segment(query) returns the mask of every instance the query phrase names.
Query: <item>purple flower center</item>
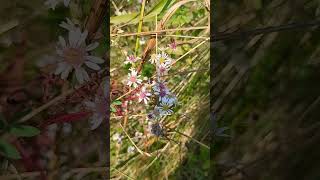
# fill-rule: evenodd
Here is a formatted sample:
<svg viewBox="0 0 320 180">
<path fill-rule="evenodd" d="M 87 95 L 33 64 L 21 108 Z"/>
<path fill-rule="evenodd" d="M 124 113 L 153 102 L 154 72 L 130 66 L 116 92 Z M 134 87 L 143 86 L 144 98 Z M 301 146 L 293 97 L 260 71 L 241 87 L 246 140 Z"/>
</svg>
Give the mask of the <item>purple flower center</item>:
<svg viewBox="0 0 320 180">
<path fill-rule="evenodd" d="M 161 89 L 159 94 L 162 98 L 163 97 L 167 95 L 166 91 L 162 90 Z"/>
<path fill-rule="evenodd" d="M 135 60 L 135 57 L 132 55 L 129 56 L 129 61 L 134 62 L 135 62 L 136 58 Z"/>
<path fill-rule="evenodd" d="M 159 83 L 159 88 L 162 90 L 166 88 L 164 84 L 163 83 Z"/>
</svg>

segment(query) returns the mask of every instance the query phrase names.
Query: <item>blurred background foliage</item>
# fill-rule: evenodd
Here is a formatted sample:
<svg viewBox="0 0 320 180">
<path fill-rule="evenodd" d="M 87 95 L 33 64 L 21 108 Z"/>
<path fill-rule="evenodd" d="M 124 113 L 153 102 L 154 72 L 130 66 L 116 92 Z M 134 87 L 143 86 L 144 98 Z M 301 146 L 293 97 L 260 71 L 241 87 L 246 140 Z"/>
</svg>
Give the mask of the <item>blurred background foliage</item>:
<svg viewBox="0 0 320 180">
<path fill-rule="evenodd" d="M 249 179 L 256 180 L 269 180 L 302 179 L 315 180 L 320 178 L 319 167 L 319 143 L 320 138 L 318 133 L 319 127 L 319 94 L 320 86 L 317 82 L 319 75 L 319 30 L 317 26 L 247 37 L 243 37 L 216 42 L 213 45 L 214 60 L 213 69 L 214 75 L 211 83 L 211 110 L 216 112 L 218 125 L 229 127 L 226 133 L 230 134 L 231 138 L 215 137 L 212 146 L 212 171 L 216 173 L 214 179 L 235 180 Z M 304 23 L 319 20 L 320 1 L 312 0 L 291 1 L 281 0 L 264 1 L 260 0 L 248 0 L 233 2 L 218 2 L 214 5 L 215 9 L 214 18 L 216 32 L 227 32 L 243 31 L 270 26 L 276 26 L 293 23 Z"/>
</svg>

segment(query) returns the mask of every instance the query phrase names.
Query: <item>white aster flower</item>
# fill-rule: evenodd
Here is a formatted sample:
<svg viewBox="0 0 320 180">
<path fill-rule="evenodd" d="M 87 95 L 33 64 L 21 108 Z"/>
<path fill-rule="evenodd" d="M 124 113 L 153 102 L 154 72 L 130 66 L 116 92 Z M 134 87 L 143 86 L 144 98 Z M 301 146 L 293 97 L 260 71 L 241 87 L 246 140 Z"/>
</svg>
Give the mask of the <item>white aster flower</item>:
<svg viewBox="0 0 320 180">
<path fill-rule="evenodd" d="M 138 75 L 138 72 L 133 69 L 129 69 L 131 70 L 131 73 L 128 74 L 128 81 L 127 85 L 131 87 L 132 85 L 135 89 L 138 85 L 139 84 L 141 84 L 142 80 L 138 78 L 140 78 L 140 75 Z"/>
<path fill-rule="evenodd" d="M 45 3 L 45 5 L 54 10 L 55 10 L 55 6 L 56 7 L 58 3 L 62 2 L 62 0 L 46 0 Z M 63 0 L 63 2 L 66 8 L 67 6 L 68 8 L 70 1 L 70 0 Z"/>
<path fill-rule="evenodd" d="M 170 57 L 166 53 L 162 52 L 163 53 L 160 53 L 157 55 L 156 60 L 157 65 L 162 65 L 166 66 L 171 65 L 171 61 L 172 61 Z"/>
<path fill-rule="evenodd" d="M 135 149 L 135 147 L 133 146 L 129 146 L 127 150 L 128 153 L 130 154 L 134 153 Z"/>
<path fill-rule="evenodd" d="M 127 55 L 126 61 L 123 63 L 128 64 L 128 63 L 132 64 L 136 62 L 142 58 L 136 57 L 133 55 L 129 55 L 128 57 Z"/>
<path fill-rule="evenodd" d="M 158 75 L 161 76 L 166 75 L 171 66 L 172 59 L 165 53 L 163 51 L 162 53 L 157 55 L 156 59 L 157 71 Z"/>
<path fill-rule="evenodd" d="M 90 44 L 87 46 L 85 42 L 86 37 L 88 32 L 86 31 L 82 33 L 78 27 L 76 31 L 69 31 L 68 44 L 63 37 L 59 36 L 59 42 L 57 48 L 57 53 L 59 56 L 58 65 L 55 74 L 57 75 L 61 74 L 61 79 L 66 79 L 71 71 L 74 69 L 76 77 L 80 84 L 84 82 L 89 80 L 89 76 L 83 67 L 82 68 L 83 64 L 92 69 L 97 71 L 101 68 L 96 64 L 100 64 L 104 62 L 102 58 L 89 55 L 88 52 L 94 49 L 99 45 L 97 42 Z"/>
<path fill-rule="evenodd" d="M 142 87 L 140 91 L 137 95 L 138 95 L 138 102 L 144 101 L 144 102 L 146 105 L 149 100 L 150 99 L 149 96 L 151 96 L 151 93 L 147 92 L 146 88 L 144 87 Z"/>
<path fill-rule="evenodd" d="M 122 140 L 122 135 L 118 133 L 115 133 L 112 137 L 113 141 L 115 141 L 119 144 L 121 144 Z"/>
</svg>

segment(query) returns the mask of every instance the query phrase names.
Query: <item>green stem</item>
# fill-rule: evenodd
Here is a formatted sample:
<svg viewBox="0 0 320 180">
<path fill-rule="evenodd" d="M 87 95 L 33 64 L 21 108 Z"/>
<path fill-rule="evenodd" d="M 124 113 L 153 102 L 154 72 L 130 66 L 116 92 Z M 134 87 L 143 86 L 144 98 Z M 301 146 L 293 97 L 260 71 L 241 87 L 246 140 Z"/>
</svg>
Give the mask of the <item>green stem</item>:
<svg viewBox="0 0 320 180">
<path fill-rule="evenodd" d="M 141 33 L 143 20 L 145 5 L 146 0 L 143 0 L 140 13 L 140 17 L 138 27 L 138 33 Z M 135 49 L 135 56 L 137 56 L 138 49 L 139 47 L 139 43 L 140 35 L 137 35 Z"/>
</svg>

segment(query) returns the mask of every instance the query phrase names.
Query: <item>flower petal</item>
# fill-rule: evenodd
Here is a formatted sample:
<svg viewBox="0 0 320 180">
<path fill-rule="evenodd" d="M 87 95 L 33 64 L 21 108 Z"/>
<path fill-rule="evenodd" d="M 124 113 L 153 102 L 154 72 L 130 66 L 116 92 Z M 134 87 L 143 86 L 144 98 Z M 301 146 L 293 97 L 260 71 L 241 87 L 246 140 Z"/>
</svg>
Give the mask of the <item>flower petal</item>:
<svg viewBox="0 0 320 180">
<path fill-rule="evenodd" d="M 86 56 L 85 58 L 88 60 L 93 62 L 97 64 L 100 64 L 105 62 L 104 59 L 94 56 Z"/>
<path fill-rule="evenodd" d="M 85 81 L 89 81 L 90 79 L 88 73 L 84 70 L 86 69 L 81 68 L 82 74 L 84 78 Z"/>
<path fill-rule="evenodd" d="M 64 3 L 65 7 L 69 7 L 68 6 L 70 2 L 70 0 L 64 0 Z"/>
<path fill-rule="evenodd" d="M 59 42 L 62 48 L 66 48 L 66 43 L 65 39 L 61 36 L 59 36 Z"/>
<path fill-rule="evenodd" d="M 81 68 L 76 68 L 75 71 L 76 78 L 80 84 L 83 84 L 84 82 L 84 78 L 82 73 Z"/>
<path fill-rule="evenodd" d="M 85 64 L 90 68 L 94 70 L 100 70 L 101 68 L 96 64 L 89 61 L 85 61 Z"/>
<path fill-rule="evenodd" d="M 101 116 L 94 114 L 91 120 L 90 121 L 90 129 L 93 130 L 97 128 L 98 126 L 99 128 L 99 126 L 102 122 L 104 118 L 105 117 Z"/>
<path fill-rule="evenodd" d="M 63 63 L 59 63 L 57 68 L 54 74 L 57 75 L 61 73 L 66 69 L 67 65 L 66 63 L 62 62 Z"/>
<path fill-rule="evenodd" d="M 61 77 L 62 79 L 66 79 L 68 76 L 72 68 L 72 66 L 71 65 L 67 65 L 63 72 L 62 71 Z"/>
<path fill-rule="evenodd" d="M 99 43 L 97 42 L 95 42 L 90 44 L 86 47 L 86 51 L 90 51 L 98 47 L 99 45 Z"/>
<path fill-rule="evenodd" d="M 91 101 L 85 101 L 83 102 L 85 106 L 89 108 L 90 110 L 95 111 L 96 109 L 95 110 L 96 106 L 95 103 Z"/>
</svg>

